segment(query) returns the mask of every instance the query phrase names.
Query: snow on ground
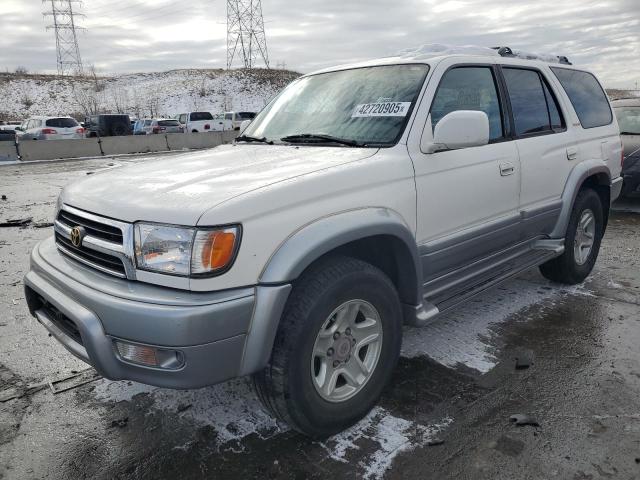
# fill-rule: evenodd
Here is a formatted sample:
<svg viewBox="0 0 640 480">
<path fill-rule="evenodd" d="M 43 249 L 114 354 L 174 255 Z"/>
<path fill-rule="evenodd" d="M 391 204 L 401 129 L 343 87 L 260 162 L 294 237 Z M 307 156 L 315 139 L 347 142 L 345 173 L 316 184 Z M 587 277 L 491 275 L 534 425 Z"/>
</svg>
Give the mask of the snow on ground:
<svg viewBox="0 0 640 480">
<path fill-rule="evenodd" d="M 540 309 L 548 308 L 566 295 L 591 295 L 585 286 L 563 288 L 553 287 L 523 279 L 516 279 L 504 285 L 488 291 L 467 303 L 444 314 L 431 325 L 423 328 L 406 328 L 404 333 L 402 357 L 428 356 L 439 363 L 452 367 L 461 365 L 485 373 L 495 366 L 496 360 L 491 340 L 493 327 L 517 316 L 524 321 L 540 313 Z M 130 401 L 136 394 L 147 393 L 154 399 L 152 408 L 176 414 L 184 404 L 192 407 L 180 414 L 200 424 L 214 427 L 219 436 L 219 447 L 242 450 L 242 440 L 253 433 L 266 440 L 286 431 L 286 425 L 279 424 L 264 412 L 247 379 L 236 379 L 220 385 L 192 391 L 178 391 L 146 386 L 130 382 L 112 382 L 103 380 L 97 384 L 95 392 L 97 400 L 105 402 Z M 392 464 L 397 455 L 425 445 L 455 420 L 447 417 L 426 426 L 407 419 L 398 417 L 381 407 L 375 407 L 360 423 L 320 444 L 326 450 L 328 459 L 345 462 L 354 456 L 360 457 L 361 476 L 366 479 L 380 479 Z M 360 448 L 367 444 L 366 453 Z M 370 450 L 370 444 L 378 445 Z"/>
<path fill-rule="evenodd" d="M 56 76 L 0 74 L 0 118 L 20 120 L 33 115 L 74 115 L 80 117 L 96 111 L 110 113 L 127 113 L 135 117 L 172 117 L 179 113 L 202 110 L 218 113 L 231 110 L 244 111 L 259 111 L 277 93 L 298 75 L 292 72 L 277 70 L 202 70 L 193 69 L 151 73 L 130 74 L 95 79 L 74 77 L 62 78 Z"/>
</svg>

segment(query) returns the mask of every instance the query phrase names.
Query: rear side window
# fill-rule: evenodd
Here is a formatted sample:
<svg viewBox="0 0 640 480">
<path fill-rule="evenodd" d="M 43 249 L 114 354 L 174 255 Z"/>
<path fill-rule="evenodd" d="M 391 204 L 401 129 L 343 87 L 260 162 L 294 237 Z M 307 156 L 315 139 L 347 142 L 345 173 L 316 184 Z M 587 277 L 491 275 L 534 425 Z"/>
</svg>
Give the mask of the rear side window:
<svg viewBox="0 0 640 480">
<path fill-rule="evenodd" d="M 491 68 L 487 67 L 457 67 L 446 72 L 442 79 L 435 96 L 431 109 L 431 115 L 432 125 L 434 129 L 438 122 L 446 115 L 454 111 L 465 110 L 483 111 L 489 117 L 490 133 L 490 141 L 503 137 L 503 127 L 501 109 L 495 80 Z"/>
<path fill-rule="evenodd" d="M 72 118 L 55 118 L 46 120 L 46 126 L 51 127 L 66 128 L 70 128 L 78 126 L 77 121 Z"/>
<path fill-rule="evenodd" d="M 540 133 L 548 133 L 561 128 L 563 123 L 556 101 L 537 70 L 511 68 L 504 67 L 503 72 L 506 83 L 514 120 L 516 136 L 522 136 Z"/>
<path fill-rule="evenodd" d="M 193 112 L 190 117 L 191 121 L 195 121 L 212 120 L 213 118 L 211 113 L 209 112 Z"/>
<path fill-rule="evenodd" d="M 583 128 L 592 128 L 607 125 L 611 123 L 613 118 L 609 102 L 604 91 L 597 80 L 591 73 L 563 68 L 553 67 L 551 69 L 557 77 L 567 94 L 574 108 Z"/>
</svg>

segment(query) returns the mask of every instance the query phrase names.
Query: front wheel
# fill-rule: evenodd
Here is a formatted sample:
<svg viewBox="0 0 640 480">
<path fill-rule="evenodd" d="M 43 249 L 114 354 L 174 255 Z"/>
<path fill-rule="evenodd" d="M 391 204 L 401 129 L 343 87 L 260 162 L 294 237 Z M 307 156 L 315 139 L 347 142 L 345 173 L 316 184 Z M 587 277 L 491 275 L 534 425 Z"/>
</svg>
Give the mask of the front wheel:
<svg viewBox="0 0 640 480">
<path fill-rule="evenodd" d="M 543 264 L 540 268 L 541 273 L 550 280 L 567 284 L 579 284 L 591 273 L 597 259 L 604 230 L 604 220 L 603 207 L 599 196 L 593 189 L 585 189 L 578 194 L 569 222 L 565 239 L 565 250 L 562 255 Z"/>
<path fill-rule="evenodd" d="M 363 417 L 374 406 L 391 376 L 399 357 L 402 321 L 400 302 L 395 287 L 385 274 L 370 264 L 348 257 L 337 256 L 325 260 L 310 268 L 295 284 L 278 329 L 270 362 L 264 370 L 254 375 L 254 384 L 259 397 L 269 412 L 295 429 L 311 437 L 322 438 L 338 432 L 352 425 Z"/>
</svg>

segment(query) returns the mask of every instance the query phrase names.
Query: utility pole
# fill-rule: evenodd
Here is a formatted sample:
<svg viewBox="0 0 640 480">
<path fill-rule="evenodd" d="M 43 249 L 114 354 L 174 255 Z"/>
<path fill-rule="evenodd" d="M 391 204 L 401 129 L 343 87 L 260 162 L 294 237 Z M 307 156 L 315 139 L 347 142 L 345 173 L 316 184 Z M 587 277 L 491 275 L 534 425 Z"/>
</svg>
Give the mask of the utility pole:
<svg viewBox="0 0 640 480">
<path fill-rule="evenodd" d="M 43 12 L 43 15 L 52 17 L 52 24 L 47 26 L 47 30 L 54 29 L 56 38 L 57 66 L 58 74 L 63 75 L 74 74 L 79 75 L 83 75 L 83 67 L 78 44 L 77 31 L 82 28 L 76 26 L 75 17 L 84 16 L 74 11 L 74 5 L 80 4 L 80 0 L 42 0 L 44 4 L 50 4 L 51 8 L 51 12 Z"/>
<path fill-rule="evenodd" d="M 259 55 L 262 59 L 265 66 L 269 69 L 269 60 L 261 4 L 261 0 L 227 0 L 227 69 L 231 69 L 235 60 L 238 58 L 244 68 L 251 69 L 255 67 Z"/>
</svg>

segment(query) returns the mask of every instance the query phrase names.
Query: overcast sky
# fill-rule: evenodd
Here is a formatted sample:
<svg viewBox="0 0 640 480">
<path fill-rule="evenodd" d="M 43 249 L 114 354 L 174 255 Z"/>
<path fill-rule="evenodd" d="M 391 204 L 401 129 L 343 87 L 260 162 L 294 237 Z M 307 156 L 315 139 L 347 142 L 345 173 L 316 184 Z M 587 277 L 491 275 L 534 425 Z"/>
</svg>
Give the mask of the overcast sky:
<svg viewBox="0 0 640 480">
<path fill-rule="evenodd" d="M 263 11 L 271 65 L 286 62 L 287 68 L 304 72 L 335 64 L 391 54 L 402 49 L 426 43 L 471 44 L 487 46 L 506 45 L 528 51 L 567 55 L 574 64 L 587 66 L 597 72 L 607 87 L 633 87 L 636 81 L 640 84 L 640 0 L 350 0 L 263 0 Z M 77 8 L 86 16 L 77 21 L 86 29 L 78 35 L 84 64 L 94 64 L 101 73 L 159 71 L 177 68 L 223 68 L 226 64 L 226 0 L 85 0 Z M 12 71 L 19 65 L 36 72 L 56 72 L 55 33 L 44 28 L 51 21 L 41 14 L 48 7 L 39 0 L 0 0 L 0 68 Z"/>
</svg>

